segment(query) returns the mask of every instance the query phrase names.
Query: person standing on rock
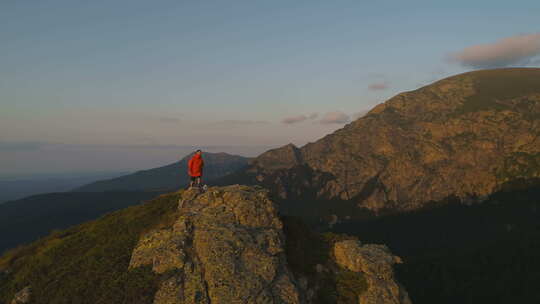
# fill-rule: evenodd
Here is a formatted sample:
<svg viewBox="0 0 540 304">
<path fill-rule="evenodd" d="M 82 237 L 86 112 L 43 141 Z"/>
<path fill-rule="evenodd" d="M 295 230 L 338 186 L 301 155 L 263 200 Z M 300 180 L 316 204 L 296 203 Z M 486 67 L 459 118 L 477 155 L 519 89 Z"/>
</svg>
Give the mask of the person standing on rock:
<svg viewBox="0 0 540 304">
<path fill-rule="evenodd" d="M 197 150 L 190 160 L 188 162 L 188 173 L 190 177 L 190 183 L 189 188 L 193 187 L 194 185 L 198 187 L 202 184 L 202 179 L 204 163 L 202 156 L 202 152 L 201 150 Z"/>
</svg>

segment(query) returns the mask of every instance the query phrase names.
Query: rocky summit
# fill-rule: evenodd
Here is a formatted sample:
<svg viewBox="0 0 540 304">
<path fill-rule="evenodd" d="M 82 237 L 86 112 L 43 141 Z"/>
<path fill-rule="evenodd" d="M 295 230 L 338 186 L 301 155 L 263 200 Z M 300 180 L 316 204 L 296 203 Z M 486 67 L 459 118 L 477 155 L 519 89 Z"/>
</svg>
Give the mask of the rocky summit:
<svg viewBox="0 0 540 304">
<path fill-rule="evenodd" d="M 343 200 L 375 212 L 419 209 L 429 203 L 457 199 L 466 203 L 478 202 L 511 181 L 540 178 L 540 68 L 517 68 L 476 71 L 450 77 L 413 91 L 402 93 L 375 107 L 363 117 L 313 143 L 298 148 L 292 145 L 269 151 L 256 158 L 246 170 L 229 178 L 234 181 L 263 185 L 283 199 Z"/>
<path fill-rule="evenodd" d="M 323 287 L 311 277 L 293 273 L 288 264 L 286 246 L 287 239 L 274 202 L 269 199 L 268 193 L 265 189 L 243 186 L 230 186 L 219 188 L 215 187 L 202 194 L 197 190 L 185 191 L 178 203 L 178 216 L 171 225 L 150 231 L 143 235 L 134 249 L 128 266 L 132 269 L 146 265 L 151 266 L 153 272 L 161 276 L 159 288 L 154 297 L 153 304 L 192 303 L 322 303 L 320 296 Z M 353 303 L 411 303 L 406 295 L 394 280 L 392 266 L 396 261 L 386 248 L 370 249 L 366 247 L 357 248 L 358 242 L 350 241 L 353 245 L 347 246 L 338 243 L 335 250 L 338 268 L 332 270 L 326 265 L 318 264 L 311 271 L 325 272 L 332 277 L 343 271 L 350 271 L 360 278 L 367 277 L 368 291 L 358 290 Z M 360 263 L 366 267 L 350 267 L 351 263 Z"/>
<path fill-rule="evenodd" d="M 130 267 L 136 267 L 150 263 L 154 272 L 171 276 L 164 280 L 155 296 L 155 303 L 301 303 L 301 295 L 287 266 L 283 248 L 284 239 L 281 223 L 277 216 L 277 210 L 264 191 L 237 186 L 220 189 L 213 188 L 200 196 L 197 189 L 185 193 L 179 202 L 179 216 L 172 226 L 150 232 L 142 238 L 133 252 Z"/>
</svg>

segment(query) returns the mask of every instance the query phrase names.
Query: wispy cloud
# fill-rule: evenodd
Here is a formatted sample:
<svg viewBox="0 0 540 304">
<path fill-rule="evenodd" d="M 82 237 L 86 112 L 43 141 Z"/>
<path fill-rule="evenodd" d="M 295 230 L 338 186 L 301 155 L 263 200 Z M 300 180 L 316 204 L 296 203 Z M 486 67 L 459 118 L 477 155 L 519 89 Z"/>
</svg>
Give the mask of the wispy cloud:
<svg viewBox="0 0 540 304">
<path fill-rule="evenodd" d="M 539 58 L 532 60 L 530 63 L 531 66 L 540 66 L 540 58 Z"/>
<path fill-rule="evenodd" d="M 325 124 L 343 124 L 348 123 L 350 120 L 350 116 L 340 111 L 335 111 L 333 112 L 329 112 L 323 115 L 322 120 L 321 118 L 320 123 Z"/>
<path fill-rule="evenodd" d="M 358 119 L 366 115 L 369 111 L 370 110 L 363 110 L 358 112 L 357 112 L 351 115 L 351 119 L 354 120 Z"/>
<path fill-rule="evenodd" d="M 41 142 L 18 142 L 4 141 L 0 141 L 0 151 L 31 151 L 40 150 L 46 144 Z"/>
<path fill-rule="evenodd" d="M 201 146 L 191 145 L 163 144 L 81 144 L 60 143 L 52 142 L 20 142 L 0 141 L 0 152 L 13 151 L 35 151 L 42 150 L 47 152 L 54 151 L 65 151 L 86 150 L 90 151 L 101 150 L 121 150 L 125 149 L 132 150 L 190 150 L 202 149 L 214 151 L 218 151 L 221 149 L 225 151 L 231 148 L 244 147 L 240 145 L 205 145 Z M 265 146 L 247 145 L 246 147 L 267 147 Z"/>
<path fill-rule="evenodd" d="M 389 88 L 389 87 L 388 83 L 384 82 L 374 82 L 376 83 L 369 84 L 368 87 L 369 90 L 376 91 L 385 90 Z"/>
<path fill-rule="evenodd" d="M 250 125 L 260 125 L 269 124 L 269 122 L 268 121 L 258 120 L 223 120 L 213 123 L 213 125 L 215 125 L 229 127 L 243 126 Z"/>
<path fill-rule="evenodd" d="M 309 115 L 299 115 L 295 116 L 287 117 L 282 120 L 282 123 L 287 124 L 293 124 L 302 122 L 308 120 L 313 120 L 317 118 L 319 114 L 317 113 L 313 113 Z"/>
<path fill-rule="evenodd" d="M 158 120 L 163 123 L 180 123 L 182 120 L 180 118 L 172 117 L 160 117 Z"/>
<path fill-rule="evenodd" d="M 473 45 L 462 50 L 449 55 L 449 60 L 460 64 L 466 66 L 477 68 L 488 68 L 503 67 L 515 65 L 525 65 L 529 64 L 533 61 L 535 56 L 540 55 L 540 32 L 535 34 L 517 35 L 501 39 L 493 43 Z"/>
<path fill-rule="evenodd" d="M 299 115 L 297 116 L 293 116 L 284 118 L 282 121 L 282 123 L 287 124 L 293 124 L 305 121 L 306 119 L 307 121 L 307 116 L 303 115 Z"/>
</svg>

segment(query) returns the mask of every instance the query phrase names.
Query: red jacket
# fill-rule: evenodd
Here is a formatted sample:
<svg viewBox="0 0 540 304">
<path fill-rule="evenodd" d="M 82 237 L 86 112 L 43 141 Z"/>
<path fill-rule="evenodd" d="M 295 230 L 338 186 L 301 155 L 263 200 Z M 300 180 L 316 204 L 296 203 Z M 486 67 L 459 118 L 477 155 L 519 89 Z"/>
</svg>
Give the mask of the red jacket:
<svg viewBox="0 0 540 304">
<path fill-rule="evenodd" d="M 204 162 L 200 154 L 196 154 L 189 160 L 188 165 L 188 172 L 190 176 L 194 177 L 198 177 L 202 176 L 204 164 Z"/>
</svg>

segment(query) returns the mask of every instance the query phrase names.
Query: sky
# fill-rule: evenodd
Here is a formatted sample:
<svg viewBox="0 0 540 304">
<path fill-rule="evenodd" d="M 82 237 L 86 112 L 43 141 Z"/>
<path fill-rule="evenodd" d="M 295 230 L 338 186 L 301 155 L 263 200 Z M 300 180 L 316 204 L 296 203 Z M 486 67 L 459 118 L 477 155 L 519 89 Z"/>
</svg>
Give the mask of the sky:
<svg viewBox="0 0 540 304">
<path fill-rule="evenodd" d="M 60 172 L 133 170 L 149 168 L 173 162 L 196 148 L 254 156 L 268 149 L 291 143 L 301 146 L 336 130 L 397 93 L 414 89 L 451 75 L 477 69 L 512 66 L 540 66 L 540 1 L 283 1 L 251 1 L 43 0 L 1 0 L 0 8 L 0 176 Z"/>
</svg>

